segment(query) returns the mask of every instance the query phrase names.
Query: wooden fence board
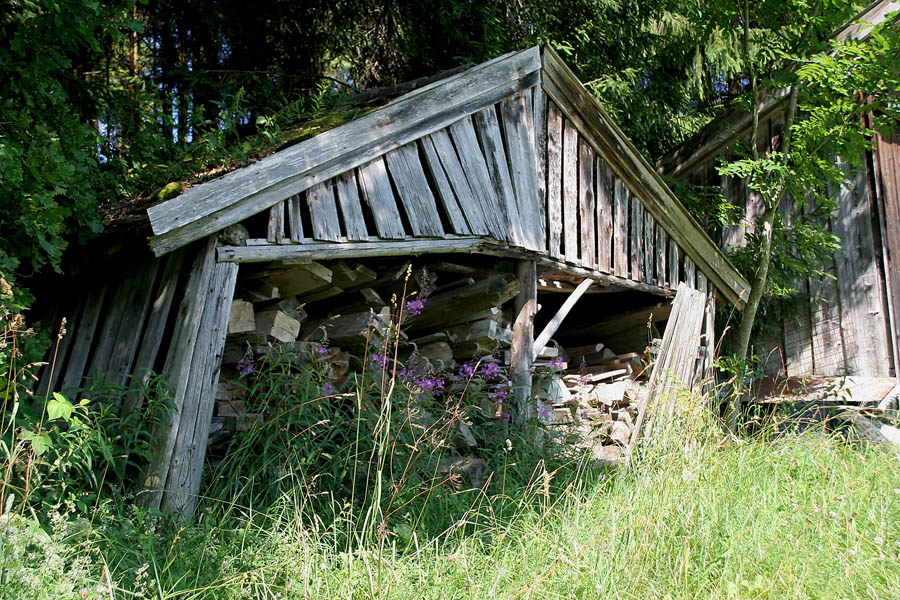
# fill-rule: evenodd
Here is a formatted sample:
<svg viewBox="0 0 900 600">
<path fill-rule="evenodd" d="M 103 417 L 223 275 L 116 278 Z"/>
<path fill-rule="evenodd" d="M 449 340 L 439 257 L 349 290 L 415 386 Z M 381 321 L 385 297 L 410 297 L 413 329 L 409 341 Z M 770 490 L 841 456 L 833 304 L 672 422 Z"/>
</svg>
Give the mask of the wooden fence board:
<svg viewBox="0 0 900 600">
<path fill-rule="evenodd" d="M 627 219 L 630 204 L 629 191 L 622 180 L 616 178 L 614 185 L 614 195 L 615 211 L 613 245 L 614 275 L 624 278 L 628 277 L 629 263 L 627 256 L 628 235 L 629 229 Z"/>
<path fill-rule="evenodd" d="M 430 146 L 434 152 L 434 157 L 428 156 L 429 163 L 436 161 L 441 165 L 457 200 L 460 213 L 464 216 L 470 233 L 476 235 L 485 235 L 491 232 L 484 210 L 471 186 L 448 131 L 440 129 L 429 137 L 425 145 L 427 154 Z"/>
<path fill-rule="evenodd" d="M 348 171 L 336 177 L 336 186 L 337 196 L 346 231 L 346 235 L 349 240 L 365 240 L 369 235 L 365 221 L 359 196 L 358 186 L 355 171 Z"/>
<path fill-rule="evenodd" d="M 443 235 L 443 229 L 437 209 L 434 197 L 428 184 L 419 156 L 416 144 L 409 144 L 388 152 L 385 156 L 388 169 L 392 177 L 404 208 L 414 236 L 435 237 Z"/>
<path fill-rule="evenodd" d="M 439 155 L 433 136 L 429 136 L 420 141 L 426 158 L 425 163 L 437 188 L 438 195 L 454 233 L 461 235 L 473 233 L 457 199 L 457 194 L 451 182 L 447 171 Z M 460 168 L 457 162 L 448 157 L 444 160 L 454 168 Z M 468 193 L 467 182 L 463 191 Z"/>
<path fill-rule="evenodd" d="M 387 239 L 400 239 L 405 237 L 401 219 L 383 158 L 379 158 L 358 168 L 359 181 L 363 195 L 371 210 L 379 237 Z"/>
<path fill-rule="evenodd" d="M 581 261 L 584 266 L 590 268 L 596 268 L 597 262 L 596 250 L 597 244 L 595 230 L 595 215 L 596 209 L 595 205 L 594 162 L 594 155 L 590 146 L 582 140 L 579 144 L 579 212 L 581 255 Z"/>
<path fill-rule="evenodd" d="M 318 240 L 337 241 L 341 240 L 341 232 L 338 212 L 330 180 L 311 187 L 306 193 L 306 198 L 310 213 L 313 238 Z M 376 177 L 376 182 L 383 183 L 380 179 Z M 393 203 L 392 193 L 390 194 L 392 207 Z M 383 163 L 376 161 L 380 163 L 380 168 L 383 169 Z M 397 223 L 401 222 L 398 214 Z M 388 192 L 390 192 L 390 187 L 388 182 Z M 377 166 L 372 168 L 377 171 Z M 378 192 L 384 192 L 380 188 Z M 383 197 L 379 195 L 379 200 Z"/>
<path fill-rule="evenodd" d="M 596 179 L 596 190 L 595 194 L 597 233 L 597 269 L 603 272 L 611 274 L 611 258 L 613 234 L 614 186 L 612 174 L 606 162 L 598 156 L 595 163 Z"/>
<path fill-rule="evenodd" d="M 480 212 L 483 216 L 488 230 L 492 237 L 499 240 L 508 240 L 508 231 L 506 210 L 494 193 L 485 159 L 478 144 L 473 122 L 471 118 L 466 118 L 452 124 L 449 128 L 451 137 L 456 148 L 457 155 L 469 184 L 469 188 Z M 465 208 L 464 213 L 469 214 Z"/>
<path fill-rule="evenodd" d="M 547 135 L 547 203 L 548 225 L 548 253 L 553 258 L 560 258 L 562 254 L 563 225 L 562 210 L 562 192 L 563 117 L 554 103 L 549 103 L 548 110 Z"/>
<path fill-rule="evenodd" d="M 578 210 L 578 132 L 568 120 L 564 120 L 563 143 L 563 180 L 562 184 L 563 196 L 563 224 L 564 254 L 566 261 L 575 264 L 580 264 L 578 255 L 579 249 L 578 237 L 579 229 L 577 220 Z"/>
<path fill-rule="evenodd" d="M 515 193 L 516 205 L 524 237 L 524 248 L 540 252 L 544 248 L 545 228 L 545 214 L 543 196 L 536 161 L 537 156 L 536 137 L 529 94 L 519 93 L 503 100 L 500 104 L 504 135 L 513 189 Z"/>
</svg>

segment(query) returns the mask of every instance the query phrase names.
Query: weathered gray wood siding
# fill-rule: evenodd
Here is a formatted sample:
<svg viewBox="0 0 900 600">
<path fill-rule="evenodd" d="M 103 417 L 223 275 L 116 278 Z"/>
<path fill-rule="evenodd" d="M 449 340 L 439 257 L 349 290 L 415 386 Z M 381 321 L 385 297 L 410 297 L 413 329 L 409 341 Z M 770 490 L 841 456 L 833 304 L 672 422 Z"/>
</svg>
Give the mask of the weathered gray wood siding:
<svg viewBox="0 0 900 600">
<path fill-rule="evenodd" d="M 892 253 L 885 249 L 893 239 L 900 243 L 897 233 L 900 219 L 890 217 L 892 209 L 900 217 L 896 198 L 897 148 L 882 140 L 877 152 L 868 156 L 866 169 L 843 166 L 847 174 L 844 184 L 830 191 L 839 208 L 823 225 L 842 239 L 842 247 L 823 268 L 835 278 L 796 281 L 797 291 L 810 296 L 810 303 L 801 309 L 798 315 L 779 324 L 776 338 L 758 341 L 755 350 L 763 359 L 768 373 L 833 375 L 852 374 L 872 376 L 890 376 L 894 374 L 897 327 L 893 313 L 897 290 L 891 296 L 889 286 L 897 286 L 898 277 L 890 260 Z M 717 175 L 715 163 L 717 155 L 733 156 L 732 148 L 720 148 L 701 160 L 693 160 L 691 169 L 681 171 L 678 177 L 689 183 L 721 187 L 726 197 L 739 207 L 742 217 L 739 223 L 720 232 L 715 240 L 724 248 L 745 243 L 745 234 L 755 232 L 757 219 L 761 214 L 761 204 L 746 182 Z M 758 147 L 764 149 L 778 143 L 783 129 L 783 114 L 775 113 L 761 121 Z M 793 209 L 784 205 L 782 214 L 786 215 Z"/>
</svg>

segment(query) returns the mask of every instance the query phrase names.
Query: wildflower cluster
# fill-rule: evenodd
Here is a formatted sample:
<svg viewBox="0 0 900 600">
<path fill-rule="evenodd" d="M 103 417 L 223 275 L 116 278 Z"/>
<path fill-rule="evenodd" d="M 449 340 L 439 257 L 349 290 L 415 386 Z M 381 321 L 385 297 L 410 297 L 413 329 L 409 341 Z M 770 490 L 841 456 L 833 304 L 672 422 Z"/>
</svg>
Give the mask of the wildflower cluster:
<svg viewBox="0 0 900 600">
<path fill-rule="evenodd" d="M 407 301 L 405 305 L 405 311 L 407 315 L 411 317 L 420 315 L 424 307 L 425 303 L 425 299 L 416 299 Z"/>
</svg>

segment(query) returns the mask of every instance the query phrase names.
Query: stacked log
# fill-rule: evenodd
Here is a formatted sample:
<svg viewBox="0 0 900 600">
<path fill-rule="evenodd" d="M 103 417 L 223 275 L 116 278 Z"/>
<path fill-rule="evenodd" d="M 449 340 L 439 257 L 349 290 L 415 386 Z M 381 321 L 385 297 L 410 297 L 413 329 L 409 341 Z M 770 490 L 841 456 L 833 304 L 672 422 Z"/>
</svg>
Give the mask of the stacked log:
<svg viewBox="0 0 900 600">
<path fill-rule="evenodd" d="M 440 260 L 413 268 L 410 263 L 337 261 L 275 262 L 266 264 L 254 272 L 242 273 L 232 307 L 217 401 L 214 440 L 225 439 L 229 433 L 250 426 L 261 418 L 244 401 L 240 376 L 247 366 L 277 348 L 279 352 L 296 352 L 299 357 L 322 351 L 336 373 L 345 373 L 361 364 L 350 365 L 348 356 L 362 357 L 367 350 L 378 353 L 389 339 L 392 345 L 400 336 L 397 357 L 409 371 L 418 375 L 455 372 L 461 364 L 489 360 L 503 367 L 509 364 L 511 301 L 517 294 L 519 285 L 512 264 L 494 264 L 490 270 Z"/>
</svg>

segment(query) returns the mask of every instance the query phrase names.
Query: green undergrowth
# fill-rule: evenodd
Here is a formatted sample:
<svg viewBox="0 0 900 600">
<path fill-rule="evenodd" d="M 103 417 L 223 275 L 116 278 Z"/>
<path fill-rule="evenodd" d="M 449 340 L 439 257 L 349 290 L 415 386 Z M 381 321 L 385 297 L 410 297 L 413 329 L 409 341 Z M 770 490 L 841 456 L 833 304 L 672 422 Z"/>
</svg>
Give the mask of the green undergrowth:
<svg viewBox="0 0 900 600">
<path fill-rule="evenodd" d="M 900 586 L 900 493 L 896 455 L 851 445 L 836 437 L 810 432 L 773 439 L 761 436 L 738 444 L 708 433 L 688 444 L 674 442 L 638 459 L 633 469 L 602 472 L 573 460 L 550 474 L 538 468 L 532 477 L 499 479 L 483 491 L 458 491 L 453 498 L 426 506 L 436 520 L 451 512 L 446 530 L 432 537 L 385 532 L 371 539 L 335 536 L 333 528 L 319 529 L 304 513 L 304 499 L 288 493 L 259 513 L 245 512 L 241 518 L 200 518 L 198 523 L 176 527 L 137 509 L 101 505 L 92 525 L 57 513 L 43 530 L 30 514 L 6 518 L 2 539 L 2 598 L 52 598 L 133 598 L 893 598 Z M 511 441 L 500 462 L 510 465 L 529 456 L 535 446 L 523 440 Z"/>
</svg>

